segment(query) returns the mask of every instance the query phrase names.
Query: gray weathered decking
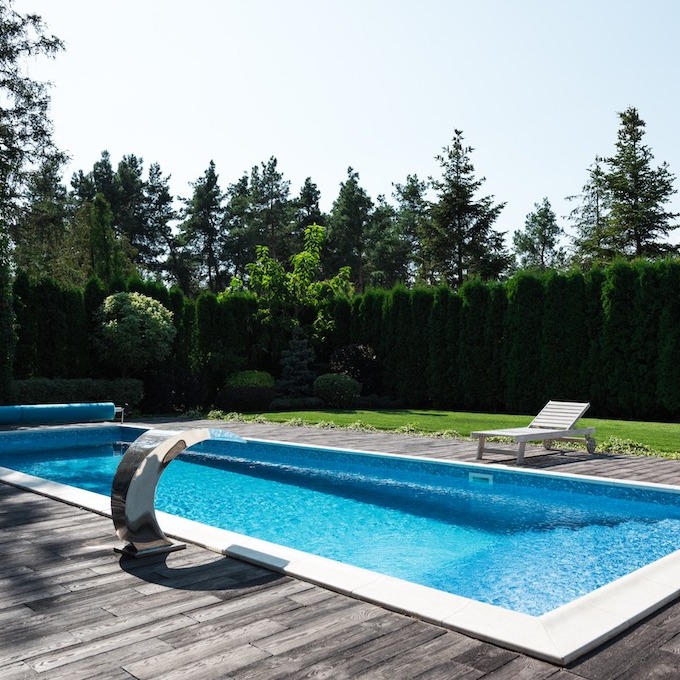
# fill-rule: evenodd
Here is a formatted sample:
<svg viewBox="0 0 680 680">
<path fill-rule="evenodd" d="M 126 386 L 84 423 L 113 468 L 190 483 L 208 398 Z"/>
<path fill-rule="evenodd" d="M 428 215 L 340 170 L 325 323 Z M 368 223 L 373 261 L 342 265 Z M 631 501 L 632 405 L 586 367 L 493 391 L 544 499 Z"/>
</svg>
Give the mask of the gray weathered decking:
<svg viewBox="0 0 680 680">
<path fill-rule="evenodd" d="M 0 483 L 0 679 L 21 678 L 169 678 L 243 678 L 269 680 L 277 678 L 483 678 L 487 680 L 601 680 L 680 677 L 680 601 L 675 602 L 591 654 L 564 669 L 287 577 L 192 546 L 168 556 L 123 562 L 111 549 L 116 539 L 110 519 Z M 228 429 L 249 436 L 473 461 L 477 443 L 393 435 L 234 423 Z M 680 461 L 580 454 L 555 455 L 534 447 L 526 452 L 528 466 L 680 485 Z M 510 451 L 505 462 L 512 464 L 515 455 Z M 500 462 L 504 457 L 489 456 L 491 462 Z"/>
</svg>

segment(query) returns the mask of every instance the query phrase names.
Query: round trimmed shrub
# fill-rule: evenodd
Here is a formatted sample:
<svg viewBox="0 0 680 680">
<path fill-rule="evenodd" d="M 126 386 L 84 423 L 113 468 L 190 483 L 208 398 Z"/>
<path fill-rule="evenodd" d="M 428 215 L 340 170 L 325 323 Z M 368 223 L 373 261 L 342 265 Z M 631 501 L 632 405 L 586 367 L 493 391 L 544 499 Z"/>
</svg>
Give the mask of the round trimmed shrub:
<svg viewBox="0 0 680 680">
<path fill-rule="evenodd" d="M 96 313 L 96 339 L 98 347 L 105 359 L 119 370 L 123 377 L 142 370 L 151 364 L 162 361 L 169 356 L 176 333 L 172 313 L 156 300 L 136 292 L 120 292 L 106 298 Z"/>
<path fill-rule="evenodd" d="M 314 394 L 325 402 L 329 407 L 336 408 L 350 408 L 355 405 L 361 392 L 362 386 L 358 381 L 344 374 L 334 373 L 327 373 L 318 377 L 314 382 Z"/>
</svg>

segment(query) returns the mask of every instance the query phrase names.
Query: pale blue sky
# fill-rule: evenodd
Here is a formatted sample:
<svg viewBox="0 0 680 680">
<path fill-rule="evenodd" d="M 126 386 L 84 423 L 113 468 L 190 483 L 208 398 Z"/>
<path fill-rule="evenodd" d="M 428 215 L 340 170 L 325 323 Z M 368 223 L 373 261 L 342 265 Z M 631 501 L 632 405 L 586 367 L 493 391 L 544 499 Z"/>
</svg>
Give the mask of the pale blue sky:
<svg viewBox="0 0 680 680">
<path fill-rule="evenodd" d="M 393 182 L 402 183 L 410 172 L 423 178 L 440 173 L 435 157 L 451 139 L 455 128 L 464 130 L 478 177 L 487 177 L 482 191 L 508 203 L 496 226 L 509 233 L 522 227 L 533 206 L 547 196 L 560 218 L 571 209 L 564 197 L 579 192 L 596 155 L 612 155 L 618 127 L 617 112 L 634 105 L 647 125 L 646 143 L 652 148 L 657 165 L 666 160 L 675 174 L 680 174 L 680 137 L 678 133 L 678 94 L 680 2 L 672 0 L 387 0 L 118 0 L 15 0 L 16 10 L 41 14 L 51 31 L 65 41 L 67 49 L 52 62 L 31 65 L 31 74 L 54 82 L 52 112 L 57 144 L 74 157 L 68 171 L 88 170 L 107 148 L 115 166 L 123 154 L 135 154 L 148 164 L 159 161 L 175 195 L 189 197 L 190 183 L 201 176 L 213 158 L 223 190 L 253 166 L 275 155 L 294 196 L 309 175 L 322 193 L 322 208 L 328 211 L 351 164 L 370 196 L 391 195 Z M 671 207 L 680 212 L 678 196 Z"/>
</svg>

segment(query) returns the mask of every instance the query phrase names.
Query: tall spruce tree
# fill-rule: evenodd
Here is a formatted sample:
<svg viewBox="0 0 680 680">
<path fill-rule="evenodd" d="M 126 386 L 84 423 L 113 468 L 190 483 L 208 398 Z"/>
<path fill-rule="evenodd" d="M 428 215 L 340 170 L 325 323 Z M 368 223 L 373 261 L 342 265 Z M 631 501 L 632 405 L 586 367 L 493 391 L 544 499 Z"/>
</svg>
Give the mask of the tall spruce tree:
<svg viewBox="0 0 680 680">
<path fill-rule="evenodd" d="M 510 266 L 511 258 L 505 248 L 503 234 L 492 228 L 506 203 L 495 204 L 493 196 L 476 197 L 486 178 L 477 179 L 474 174 L 474 167 L 470 159 L 473 148 L 464 145 L 462 131 L 456 129 L 451 145 L 443 148 L 443 153 L 435 157 L 442 167 L 442 178 L 430 180 L 436 193 L 436 200 L 432 206 L 432 223 L 422 245 L 432 265 L 432 278 L 458 288 L 468 277 L 477 275 L 485 279 L 495 279 Z"/>
<path fill-rule="evenodd" d="M 640 117 L 636 108 L 630 107 L 619 114 L 620 124 L 615 155 L 606 159 L 605 185 L 610 197 L 609 236 L 611 247 L 620 254 L 633 257 L 656 257 L 677 251 L 677 247 L 667 243 L 668 234 L 676 226 L 673 222 L 679 215 L 668 211 L 667 206 L 676 190 L 673 185 L 675 179 L 666 162 L 655 168 L 652 164 L 654 157 L 649 147 L 643 143 L 645 123 Z"/>
</svg>

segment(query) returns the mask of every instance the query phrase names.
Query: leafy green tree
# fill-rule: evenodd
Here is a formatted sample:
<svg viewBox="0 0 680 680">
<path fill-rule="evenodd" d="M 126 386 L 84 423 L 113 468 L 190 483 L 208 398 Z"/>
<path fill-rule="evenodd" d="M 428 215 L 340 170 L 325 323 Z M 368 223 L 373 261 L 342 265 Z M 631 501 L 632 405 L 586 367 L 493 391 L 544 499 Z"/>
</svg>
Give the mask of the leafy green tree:
<svg viewBox="0 0 680 680">
<path fill-rule="evenodd" d="M 184 220 L 180 226 L 180 243 L 182 248 L 184 265 L 189 271 L 192 281 L 191 287 L 195 290 L 202 284 L 207 284 L 209 290 L 215 292 L 225 288 L 227 273 L 221 265 L 224 242 L 223 222 L 224 216 L 224 197 L 218 183 L 218 176 L 215 170 L 215 165 L 212 160 L 203 176 L 193 183 L 193 197 L 185 202 Z"/>
<path fill-rule="evenodd" d="M 45 35 L 45 27 L 40 17 L 34 14 L 21 15 L 13 9 L 11 0 L 4 0 L 0 5 L 0 100 L 3 104 L 0 108 L 0 217 L 4 234 L 15 216 L 20 203 L 20 195 L 28 174 L 34 165 L 57 152 L 52 140 L 52 125 L 48 115 L 50 100 L 47 84 L 30 79 L 23 65 L 26 60 L 42 55 L 52 57 L 63 48 L 63 44 L 57 37 Z"/>
<path fill-rule="evenodd" d="M 265 330 L 262 352 L 272 358 L 278 356 L 283 347 L 284 338 L 295 328 L 304 328 L 318 346 L 323 346 L 334 333 L 333 306 L 336 297 L 349 297 L 352 291 L 348 267 L 343 268 L 333 277 L 323 278 L 321 255 L 324 239 L 324 228 L 319 225 L 310 225 L 305 231 L 304 249 L 290 258 L 290 270 L 286 269 L 283 264 L 271 256 L 266 246 L 257 246 L 257 260 L 247 266 L 248 275 L 245 281 L 234 277 L 230 287 L 231 291 L 247 290 L 255 295 L 259 303 L 259 319 Z"/>
<path fill-rule="evenodd" d="M 557 269 L 563 266 L 566 260 L 566 250 L 560 246 L 560 239 L 564 236 L 564 231 L 557 223 L 555 214 L 548 199 L 544 198 L 542 204 L 535 204 L 535 210 L 527 215 L 525 223 L 524 231 L 516 231 L 513 235 L 513 242 L 516 254 L 520 257 L 520 265 L 524 268 L 543 270 L 550 269 Z"/>
<path fill-rule="evenodd" d="M 167 358 L 171 351 L 176 332 L 172 313 L 159 302 L 147 296 L 137 293 L 120 292 L 107 297 L 99 309 L 96 317 L 98 324 L 96 340 L 107 361 L 117 369 L 123 376 L 138 373 L 152 363 L 162 361 Z"/>
<path fill-rule="evenodd" d="M 336 271 L 341 267 L 348 266 L 351 271 L 352 281 L 358 291 L 363 291 L 367 283 L 366 271 L 366 247 L 367 235 L 373 210 L 373 203 L 367 193 L 359 184 L 359 174 L 350 166 L 347 180 L 342 183 L 338 197 L 333 204 L 329 218 L 329 226 L 327 247 L 329 252 L 328 259 L 329 271 Z"/>
<path fill-rule="evenodd" d="M 434 281 L 445 282 L 457 289 L 468 277 L 477 275 L 484 279 L 495 279 L 508 268 L 511 258 L 505 249 L 503 234 L 494 230 L 493 226 L 505 204 L 494 204 L 494 196 L 475 197 L 485 179 L 476 179 L 470 157 L 473 148 L 464 145 L 462 131 L 456 130 L 451 145 L 444 147 L 443 153 L 436 157 L 442 167 L 442 178 L 431 180 L 437 199 L 432 206 L 432 224 L 422 244 L 432 269 L 430 276 Z"/>
<path fill-rule="evenodd" d="M 619 114 L 620 124 L 615 154 L 606 160 L 609 169 L 605 174 L 605 184 L 611 200 L 610 225 L 611 245 L 619 254 L 635 257 L 656 257 L 677 251 L 677 247 L 665 242 L 670 232 L 676 225 L 672 223 L 679 214 L 668 211 L 667 205 L 676 191 L 674 184 L 675 177 L 665 162 L 656 168 L 652 165 L 653 155 L 649 147 L 643 144 L 645 122 L 639 116 L 637 109 L 631 107 Z"/>
</svg>

